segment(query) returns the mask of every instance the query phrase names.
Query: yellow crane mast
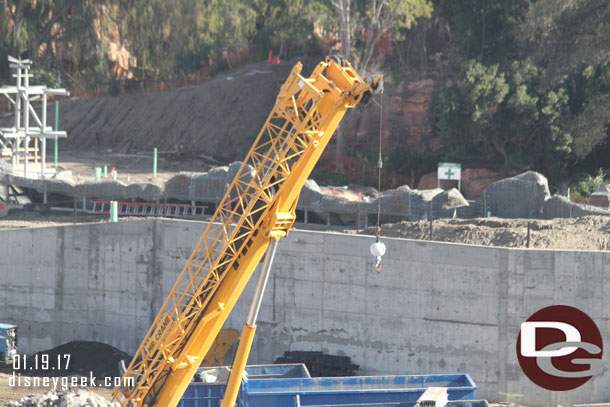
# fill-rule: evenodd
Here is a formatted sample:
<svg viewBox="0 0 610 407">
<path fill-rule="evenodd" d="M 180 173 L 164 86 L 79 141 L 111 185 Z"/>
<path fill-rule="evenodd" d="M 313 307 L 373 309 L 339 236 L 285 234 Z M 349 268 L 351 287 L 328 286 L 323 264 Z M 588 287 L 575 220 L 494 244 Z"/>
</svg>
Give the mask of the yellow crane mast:
<svg viewBox="0 0 610 407">
<path fill-rule="evenodd" d="M 251 309 L 243 330 L 222 407 L 233 407 L 256 329 L 256 319 L 277 241 L 286 236 L 295 219 L 295 209 L 300 191 L 347 109 L 367 102 L 382 86 L 381 77 L 376 77 L 366 84 L 348 62 L 336 57 L 328 57 L 318 64 L 308 79 L 301 75 L 302 63 L 297 63 L 280 89 L 275 105 L 247 156 L 222 200 L 130 364 L 124 374 L 122 384 L 132 380 L 133 385 L 115 387 L 113 395 L 124 407 L 172 407 L 176 406 L 257 266 L 267 251 Z"/>
</svg>

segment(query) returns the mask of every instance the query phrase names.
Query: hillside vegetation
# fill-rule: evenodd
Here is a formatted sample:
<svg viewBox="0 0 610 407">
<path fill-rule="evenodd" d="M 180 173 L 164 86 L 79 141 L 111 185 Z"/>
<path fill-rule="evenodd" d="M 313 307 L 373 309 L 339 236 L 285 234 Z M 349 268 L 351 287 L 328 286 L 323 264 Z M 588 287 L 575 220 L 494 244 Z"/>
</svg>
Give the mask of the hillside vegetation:
<svg viewBox="0 0 610 407">
<path fill-rule="evenodd" d="M 387 169 L 415 178 L 432 169 L 437 161 L 459 161 L 466 167 L 483 167 L 507 173 L 532 169 L 546 174 L 558 190 L 610 166 L 610 3 L 606 0 L 216 0 L 7 0 L 0 5 L 0 77 L 4 83 L 10 80 L 6 55 L 28 57 L 36 61 L 35 80 L 72 89 L 86 89 L 112 95 L 141 91 L 161 82 L 203 79 L 247 63 L 266 60 L 270 52 L 284 60 L 298 57 L 312 62 L 330 53 L 342 54 L 356 65 L 363 76 L 382 71 L 389 95 L 401 84 L 432 79 L 435 88 L 426 109 L 428 132 L 442 144 L 433 154 L 391 147 L 387 155 Z M 339 131 L 336 149 L 337 156 L 347 156 L 362 163 L 363 168 L 375 162 L 375 146 L 349 148 L 352 135 Z M 405 129 L 395 124 L 391 131 L 399 137 L 409 137 Z"/>
</svg>

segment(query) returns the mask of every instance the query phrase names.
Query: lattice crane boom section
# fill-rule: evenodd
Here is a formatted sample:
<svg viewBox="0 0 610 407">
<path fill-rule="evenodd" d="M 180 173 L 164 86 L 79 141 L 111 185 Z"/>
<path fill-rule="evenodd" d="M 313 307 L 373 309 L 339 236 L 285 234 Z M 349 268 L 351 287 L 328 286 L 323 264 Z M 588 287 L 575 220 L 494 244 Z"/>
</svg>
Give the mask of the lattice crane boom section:
<svg viewBox="0 0 610 407">
<path fill-rule="evenodd" d="M 135 380 L 135 385 L 114 388 L 114 395 L 123 406 L 175 406 L 212 343 L 270 242 L 287 234 L 295 219 L 294 211 L 299 192 L 347 108 L 352 107 L 369 95 L 378 82 L 364 83 L 348 63 L 342 63 L 328 58 L 317 66 L 309 79 L 301 76 L 301 63 L 297 64 L 280 90 L 275 105 L 244 162 L 238 171 L 199 241 L 124 375 Z"/>
</svg>

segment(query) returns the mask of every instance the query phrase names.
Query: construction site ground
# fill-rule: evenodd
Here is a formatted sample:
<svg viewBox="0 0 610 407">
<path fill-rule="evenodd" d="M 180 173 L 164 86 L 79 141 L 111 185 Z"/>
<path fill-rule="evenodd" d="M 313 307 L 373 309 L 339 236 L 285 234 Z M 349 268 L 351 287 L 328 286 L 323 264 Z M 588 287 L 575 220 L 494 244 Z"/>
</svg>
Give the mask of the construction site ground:
<svg viewBox="0 0 610 407">
<path fill-rule="evenodd" d="M 117 153 L 110 151 L 90 151 L 66 150 L 59 153 L 58 171 L 71 171 L 75 183 L 95 180 L 95 168 L 107 166 L 108 176 L 113 168 L 117 171 L 117 180 L 125 183 L 144 182 L 164 182 L 180 171 L 203 172 L 208 171 L 211 167 L 221 164 L 211 158 L 198 154 L 182 153 L 172 150 L 158 152 L 157 176 L 153 178 L 153 151 L 146 151 L 130 154 Z"/>
<path fill-rule="evenodd" d="M 437 219 L 432 221 L 432 237 L 430 221 L 407 221 L 382 225 L 381 232 L 382 236 L 490 246 L 525 248 L 527 244 L 528 222 L 530 226 L 530 248 L 541 249 L 598 250 L 610 250 L 610 217 L 600 216 L 589 216 L 578 218 L 559 218 L 551 220 L 510 219 L 490 218 L 460 219 Z M 0 219 L 0 229 L 8 229 L 53 226 L 93 222 L 108 222 L 108 215 L 90 215 L 78 209 L 75 217 L 74 211 L 67 208 L 61 211 L 12 210 L 6 217 Z M 375 234 L 374 226 L 362 232 L 344 227 L 297 223 L 294 227 L 298 229 L 352 233 Z M 210 216 L 190 218 L 192 220 L 206 221 Z M 128 219 L 132 220 L 143 219 L 140 217 L 121 217 L 122 220 Z"/>
<path fill-rule="evenodd" d="M 383 225 L 381 229 L 382 236 L 450 242 L 478 245 L 523 248 L 527 247 L 528 223 L 530 227 L 530 248 L 541 249 L 592 250 L 610 250 L 610 217 L 604 216 L 587 216 L 578 218 L 559 218 L 547 220 L 486 218 L 464 219 L 439 219 L 432 222 L 420 221 L 411 222 L 405 221 L 397 223 Z M 363 233 L 370 234 L 375 234 L 375 228 L 369 228 Z"/>
</svg>

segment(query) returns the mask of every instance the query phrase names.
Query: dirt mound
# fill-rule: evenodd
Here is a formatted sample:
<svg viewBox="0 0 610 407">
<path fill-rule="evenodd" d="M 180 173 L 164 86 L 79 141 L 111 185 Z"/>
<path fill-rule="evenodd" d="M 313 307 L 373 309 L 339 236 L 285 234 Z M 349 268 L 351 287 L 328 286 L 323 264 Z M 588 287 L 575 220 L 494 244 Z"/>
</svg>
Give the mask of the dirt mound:
<svg viewBox="0 0 610 407">
<path fill-rule="evenodd" d="M 218 76 L 201 84 L 154 93 L 100 98 L 87 101 L 60 101 L 60 128 L 67 131 L 69 139 L 60 142 L 60 149 L 75 149 L 83 151 L 111 149 L 115 152 L 130 153 L 149 151 L 155 146 L 161 151 L 175 150 L 177 145 L 184 155 L 199 153 L 208 155 L 225 162 L 243 159 L 261 128 L 273 106 L 279 89 L 296 61 L 276 65 L 261 63 L 247 66 Z"/>
<path fill-rule="evenodd" d="M 610 251 L 610 218 L 603 216 L 585 216 L 587 217 L 547 220 L 505 219 L 496 218 L 458 219 L 446 219 L 434 220 L 432 224 L 432 237 L 430 237 L 430 222 L 423 221 L 409 222 L 405 221 L 398 223 L 382 225 L 382 236 L 482 245 L 526 248 L 527 242 L 528 221 L 531 225 L 530 240 L 530 248 L 547 249 L 590 250 L 599 250 Z M 362 233 L 375 235 L 375 228 L 369 228 Z"/>
<path fill-rule="evenodd" d="M 78 375 L 87 376 L 92 375 L 101 381 L 106 377 L 120 377 L 122 376 L 119 366 L 122 359 L 127 367 L 133 357 L 105 343 L 87 341 L 73 341 L 48 350 L 42 351 L 28 357 L 27 362 L 27 366 L 35 368 L 27 371 L 29 375 L 59 376 Z M 43 364 L 43 355 L 47 355 L 49 363 L 46 369 Z M 69 360 L 66 355 L 70 355 Z"/>
</svg>

